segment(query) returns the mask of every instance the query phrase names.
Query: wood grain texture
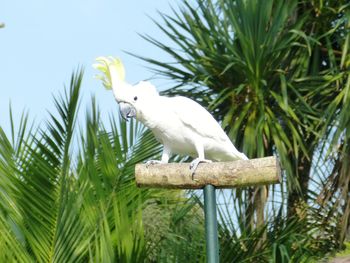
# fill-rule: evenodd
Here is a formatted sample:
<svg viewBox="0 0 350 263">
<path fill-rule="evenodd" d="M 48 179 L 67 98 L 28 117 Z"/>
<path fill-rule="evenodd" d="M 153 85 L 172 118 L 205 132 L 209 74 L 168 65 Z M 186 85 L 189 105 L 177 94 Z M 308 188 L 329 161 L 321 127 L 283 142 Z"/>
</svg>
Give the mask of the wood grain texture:
<svg viewBox="0 0 350 263">
<path fill-rule="evenodd" d="M 193 181 L 189 167 L 190 163 L 175 163 L 147 165 L 143 164 L 137 164 L 135 168 L 135 174 L 136 182 L 139 187 L 160 188 L 189 189 L 200 189 L 209 183 L 217 188 L 231 188 L 262 185 L 281 183 L 281 170 L 278 159 L 274 156 L 248 160 L 241 160 L 229 162 L 224 162 L 202 163 L 198 166 Z"/>
</svg>

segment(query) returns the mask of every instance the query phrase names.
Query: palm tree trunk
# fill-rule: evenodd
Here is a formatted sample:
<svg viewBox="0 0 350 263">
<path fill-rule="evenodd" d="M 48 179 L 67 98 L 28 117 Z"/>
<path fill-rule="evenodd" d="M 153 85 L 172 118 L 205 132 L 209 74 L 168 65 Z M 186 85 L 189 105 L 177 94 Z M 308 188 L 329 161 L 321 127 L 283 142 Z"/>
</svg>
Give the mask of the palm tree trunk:
<svg viewBox="0 0 350 263">
<path fill-rule="evenodd" d="M 296 216 L 300 218 L 305 218 L 304 208 L 307 201 L 308 195 L 307 195 L 310 176 L 311 163 L 312 157 L 309 159 L 302 157 L 298 162 L 298 166 L 296 175 L 300 188 L 296 187 L 290 188 L 288 196 L 288 201 L 287 214 L 289 218 Z"/>
</svg>

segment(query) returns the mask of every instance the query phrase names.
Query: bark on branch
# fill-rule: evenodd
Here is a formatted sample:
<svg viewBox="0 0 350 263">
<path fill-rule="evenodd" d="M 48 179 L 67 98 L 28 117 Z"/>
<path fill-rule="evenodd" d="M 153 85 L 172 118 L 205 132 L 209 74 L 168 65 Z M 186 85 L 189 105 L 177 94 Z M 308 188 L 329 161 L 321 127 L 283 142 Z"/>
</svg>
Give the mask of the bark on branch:
<svg viewBox="0 0 350 263">
<path fill-rule="evenodd" d="M 190 163 L 179 163 L 157 164 L 151 165 L 147 167 L 145 164 L 137 164 L 135 168 L 135 174 L 136 182 L 139 187 L 160 188 L 189 189 L 199 189 L 210 183 L 217 188 L 231 188 L 262 185 L 273 184 L 279 183 L 281 179 L 281 169 L 278 161 L 276 157 L 267 157 L 263 158 L 253 159 L 245 161 L 243 160 L 228 162 L 201 163 L 198 167 L 193 180 L 189 168 Z"/>
</svg>

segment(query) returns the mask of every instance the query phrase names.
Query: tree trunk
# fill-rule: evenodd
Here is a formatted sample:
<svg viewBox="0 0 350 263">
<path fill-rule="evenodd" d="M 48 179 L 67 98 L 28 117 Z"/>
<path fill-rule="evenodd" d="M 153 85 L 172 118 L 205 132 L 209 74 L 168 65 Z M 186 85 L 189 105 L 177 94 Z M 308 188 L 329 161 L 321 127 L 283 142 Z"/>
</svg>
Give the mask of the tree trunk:
<svg viewBox="0 0 350 263">
<path fill-rule="evenodd" d="M 294 187 L 291 189 L 289 189 L 288 200 L 287 214 L 289 218 L 296 216 L 300 218 L 305 218 L 304 209 L 306 203 L 308 195 L 307 195 L 310 176 L 311 163 L 312 155 L 309 161 L 306 157 L 299 159 L 298 164 L 298 168 L 296 173 L 297 178 L 300 188 Z"/>
</svg>

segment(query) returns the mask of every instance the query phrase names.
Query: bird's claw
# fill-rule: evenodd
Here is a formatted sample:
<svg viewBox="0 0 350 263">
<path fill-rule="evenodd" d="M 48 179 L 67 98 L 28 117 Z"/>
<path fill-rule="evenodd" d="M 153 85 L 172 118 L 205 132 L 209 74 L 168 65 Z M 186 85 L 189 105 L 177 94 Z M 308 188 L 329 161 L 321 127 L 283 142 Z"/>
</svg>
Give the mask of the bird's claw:
<svg viewBox="0 0 350 263">
<path fill-rule="evenodd" d="M 190 164 L 190 167 L 189 168 L 191 171 L 192 180 L 194 180 L 194 175 L 197 168 L 200 162 L 201 163 L 211 163 L 212 161 L 210 160 L 198 158 L 194 159 Z"/>
<path fill-rule="evenodd" d="M 163 163 L 159 160 L 150 160 L 145 163 L 147 168 L 151 165 L 158 164 L 160 164 Z"/>
</svg>

